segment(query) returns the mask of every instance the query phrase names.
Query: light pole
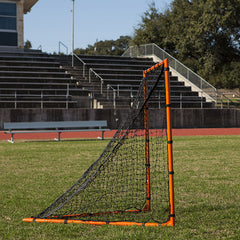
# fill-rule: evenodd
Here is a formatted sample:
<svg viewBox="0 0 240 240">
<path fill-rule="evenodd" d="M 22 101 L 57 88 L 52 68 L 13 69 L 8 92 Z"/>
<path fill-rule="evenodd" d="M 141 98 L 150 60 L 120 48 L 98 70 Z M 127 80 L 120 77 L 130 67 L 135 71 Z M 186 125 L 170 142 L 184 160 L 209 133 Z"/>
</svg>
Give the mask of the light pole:
<svg viewBox="0 0 240 240">
<path fill-rule="evenodd" d="M 74 52 L 73 54 L 74 48 L 74 1 L 76 0 L 72 0 L 72 67 L 74 67 Z"/>
</svg>

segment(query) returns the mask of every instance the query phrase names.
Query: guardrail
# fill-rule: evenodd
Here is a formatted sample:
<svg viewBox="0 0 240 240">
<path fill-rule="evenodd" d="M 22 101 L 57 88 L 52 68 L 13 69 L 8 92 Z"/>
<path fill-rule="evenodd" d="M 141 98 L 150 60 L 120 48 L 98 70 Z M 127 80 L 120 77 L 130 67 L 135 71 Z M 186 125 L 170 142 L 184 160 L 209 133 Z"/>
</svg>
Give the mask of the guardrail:
<svg viewBox="0 0 240 240">
<path fill-rule="evenodd" d="M 78 60 L 82 63 L 83 69 L 83 77 L 85 77 L 85 74 L 86 64 L 77 54 L 74 53 L 72 54 L 73 58 L 72 63 L 72 67 L 74 67 L 74 57 L 78 59 L 76 60 Z"/>
<path fill-rule="evenodd" d="M 165 51 L 155 44 L 151 43 L 152 44 L 146 44 L 138 46 L 132 46 L 127 49 L 123 54 L 122 56 L 135 57 L 149 56 L 154 55 L 160 59 L 162 60 L 166 58 L 169 60 L 169 67 L 173 69 L 184 78 L 192 84 L 201 91 L 205 93 L 209 96 L 212 101 L 217 102 L 217 92 L 216 88 L 212 86 L 212 85 L 195 73 L 190 69 L 176 59 Z"/>
<path fill-rule="evenodd" d="M 113 96 L 112 95 L 113 104 L 113 108 L 116 109 L 116 89 L 114 89 L 109 83 L 107 86 L 107 99 L 109 100 L 110 99 L 109 94 L 109 89 L 112 90 Z"/>
<path fill-rule="evenodd" d="M 104 86 L 104 79 L 97 73 L 91 68 L 89 68 L 88 73 L 88 79 L 90 84 L 92 81 L 92 74 L 96 78 L 100 80 L 100 93 L 102 94 L 106 93 L 108 101 L 110 99 L 110 95 L 109 91 L 112 90 L 112 98 L 114 110 L 116 107 L 116 94 L 117 90 L 109 84 L 107 86 Z M 84 78 L 86 75 L 86 64 L 77 54 L 73 53 L 72 56 L 78 60 L 82 65 L 83 72 L 82 73 Z M 72 61 L 72 65 L 74 68 L 74 61 Z M 105 88 L 106 87 L 106 90 Z"/>
<path fill-rule="evenodd" d="M 89 83 L 93 82 L 92 81 L 92 74 L 97 78 L 100 80 L 100 92 L 102 95 L 104 91 L 103 87 L 104 89 L 104 79 L 97 73 L 91 68 L 89 70 Z M 110 98 L 109 90 L 112 90 L 113 96 L 112 95 L 113 102 L 113 106 L 115 110 L 116 106 L 116 89 L 115 89 L 109 84 L 107 84 L 106 89 L 107 100 L 111 99 Z"/>
<path fill-rule="evenodd" d="M 13 109 L 19 109 L 18 105 L 23 103 L 31 105 L 32 103 L 37 104 L 39 104 L 40 108 L 41 109 L 45 109 L 44 104 L 51 103 L 63 103 L 65 104 L 65 108 L 68 109 L 69 107 L 69 103 L 72 102 L 70 92 L 69 84 L 67 82 L 66 87 L 66 94 L 57 95 L 53 94 L 44 94 L 44 90 L 38 89 L 31 89 L 31 91 L 41 92 L 40 93 L 28 94 L 24 94 L 20 93 L 19 94 L 17 90 L 14 90 L 14 93 L 4 94 L 0 94 L 0 99 L 1 103 L 9 103 L 14 106 Z M 50 100 L 53 99 L 58 99 L 56 98 L 60 98 L 60 100 Z M 65 99 L 65 100 L 62 99 L 66 98 Z"/>
<path fill-rule="evenodd" d="M 42 51 L 43 49 L 42 50 L 42 45 L 39 45 L 37 49 L 38 50 Z"/>
<path fill-rule="evenodd" d="M 240 96 L 237 96 L 233 98 L 231 98 L 228 96 L 224 94 L 222 94 L 218 96 L 218 98 L 217 107 L 222 109 L 225 108 L 236 108 L 240 109 Z"/>
<path fill-rule="evenodd" d="M 63 42 L 59 41 L 58 48 L 58 53 L 60 56 L 61 50 L 61 46 L 63 46 L 64 47 L 66 51 L 66 55 L 68 55 L 68 48 Z"/>
<path fill-rule="evenodd" d="M 92 81 L 91 76 L 93 73 L 95 77 L 99 79 L 100 79 L 101 85 L 101 89 L 100 87 L 101 91 L 101 94 L 103 94 L 103 87 L 104 81 L 102 77 L 91 68 L 89 70 L 89 83 L 93 82 Z"/>
</svg>

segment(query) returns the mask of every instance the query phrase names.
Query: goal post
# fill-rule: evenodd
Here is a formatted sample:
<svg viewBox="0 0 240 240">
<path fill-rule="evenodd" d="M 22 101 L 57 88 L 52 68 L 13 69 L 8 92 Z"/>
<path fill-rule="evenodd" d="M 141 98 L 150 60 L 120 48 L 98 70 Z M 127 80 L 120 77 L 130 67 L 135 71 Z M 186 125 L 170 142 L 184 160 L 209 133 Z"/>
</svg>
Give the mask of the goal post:
<svg viewBox="0 0 240 240">
<path fill-rule="evenodd" d="M 144 71 L 142 80 L 137 94 L 132 105 L 127 118 L 121 123 L 119 128 L 116 133 L 100 156 L 87 170 L 78 181 L 61 196 L 42 212 L 33 217 L 22 219 L 25 222 L 79 223 L 83 224 L 106 225 L 106 224 L 127 226 L 131 225 L 148 226 L 174 226 L 175 222 L 174 204 L 173 163 L 172 142 L 170 89 L 168 60 L 166 59 Z M 156 107 L 158 110 L 156 114 Z"/>
<path fill-rule="evenodd" d="M 164 62 L 165 74 L 165 82 L 166 102 L 166 107 L 167 127 L 167 136 L 168 156 L 168 164 L 169 184 L 169 193 L 170 209 L 169 220 L 164 224 L 168 225 L 173 226 L 175 225 L 175 218 L 174 199 L 174 184 L 173 177 L 174 173 L 173 168 L 173 159 L 172 142 L 173 144 L 172 135 L 171 115 L 171 109 L 170 90 L 170 85 L 169 70 L 169 66 L 168 59 L 166 59 L 162 62 Z"/>
</svg>

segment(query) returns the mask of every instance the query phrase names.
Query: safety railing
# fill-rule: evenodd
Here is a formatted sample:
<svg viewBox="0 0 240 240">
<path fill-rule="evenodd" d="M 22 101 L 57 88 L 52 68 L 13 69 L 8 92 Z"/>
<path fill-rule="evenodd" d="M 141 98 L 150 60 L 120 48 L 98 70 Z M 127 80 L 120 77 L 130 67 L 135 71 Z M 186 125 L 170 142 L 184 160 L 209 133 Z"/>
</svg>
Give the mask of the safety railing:
<svg viewBox="0 0 240 240">
<path fill-rule="evenodd" d="M 191 70 L 172 56 L 155 44 L 153 43 L 151 44 L 146 44 L 138 46 L 132 46 L 127 49 L 123 54 L 122 56 L 135 57 L 151 56 L 154 55 L 161 60 L 165 59 L 166 57 L 169 61 L 169 67 L 173 69 L 184 78 L 199 89 L 205 93 L 210 97 L 212 101 L 217 102 L 217 92 L 216 88 L 209 83 Z"/>
<path fill-rule="evenodd" d="M 231 98 L 225 94 L 222 94 L 218 95 L 217 107 L 222 109 L 225 108 L 236 108 L 240 109 L 240 96 L 238 96 L 238 95 Z"/>
<path fill-rule="evenodd" d="M 43 50 L 42 45 L 39 45 L 37 49 L 38 50 L 42 51 Z"/>
<path fill-rule="evenodd" d="M 200 97 L 196 97 L 194 101 L 193 98 L 195 97 L 189 96 L 187 96 L 181 93 L 180 92 L 178 96 L 171 96 L 171 101 L 175 107 L 182 109 L 190 106 L 194 106 L 198 108 L 202 108 L 211 106 L 212 108 L 212 105 L 206 103 L 205 98 L 201 93 Z M 116 95 L 115 96 L 113 96 L 113 99 L 116 99 L 116 96 L 120 99 L 124 98 L 126 102 L 130 102 L 130 107 L 135 97 L 138 92 L 138 89 L 134 88 L 130 85 L 119 84 L 112 86 L 109 83 L 108 87 L 113 89 L 114 90 Z M 165 103 L 165 98 L 163 94 L 162 94 L 160 90 L 157 95 L 152 98 L 154 99 L 150 102 L 154 104 L 154 108 L 162 108 L 162 107 Z M 107 99 L 109 99 L 109 95 L 107 92 Z"/>
<path fill-rule="evenodd" d="M 113 107 L 115 110 L 116 108 L 116 89 L 115 89 L 109 84 L 107 84 L 107 98 L 109 101 L 110 97 L 109 91 L 110 89 L 112 93 Z"/>
<path fill-rule="evenodd" d="M 58 48 L 58 53 L 60 56 L 61 50 L 61 46 L 65 48 L 66 52 L 66 55 L 68 55 L 68 48 L 63 42 L 59 41 Z"/>
<path fill-rule="evenodd" d="M 104 81 L 102 77 L 91 68 L 89 70 L 89 83 L 93 82 L 92 81 L 92 75 L 93 75 L 98 79 L 100 80 L 100 91 L 102 95 L 103 93 L 103 87 Z"/>
<path fill-rule="evenodd" d="M 97 73 L 91 68 L 89 68 L 88 71 L 88 80 L 90 84 L 92 81 L 93 76 L 97 79 L 101 80 L 100 81 L 100 92 L 102 95 L 104 94 L 108 95 L 107 96 L 108 101 L 110 98 L 110 93 L 108 92 L 112 91 L 112 97 L 114 110 L 116 107 L 116 89 L 115 89 L 110 85 L 104 85 L 104 79 Z M 83 73 L 82 71 L 83 78 L 84 77 L 86 77 L 86 70 L 87 72 L 86 64 L 77 54 L 73 53 L 72 53 L 73 58 L 78 60 L 82 66 Z M 72 63 L 72 67 L 76 66 L 75 65 L 75 61 L 73 59 Z M 94 96 L 90 97 L 93 98 L 93 97 Z"/>
<path fill-rule="evenodd" d="M 68 109 L 69 107 L 69 103 L 72 103 L 72 97 L 70 94 L 69 82 L 66 85 L 66 94 L 53 94 L 45 93 L 43 92 L 48 90 L 35 89 L 31 89 L 31 92 L 37 92 L 35 93 L 30 94 L 24 93 L 19 93 L 18 90 L 9 90 L 13 93 L 0 93 L 0 102 L 6 104 L 11 104 L 11 106 L 15 109 L 20 108 L 22 107 L 17 107 L 22 104 L 27 104 L 29 105 L 34 104 L 38 104 L 38 106 L 42 109 L 46 108 L 44 106 L 45 104 L 58 103 L 65 104 L 65 108 Z M 64 88 L 63 91 L 65 90 Z"/>
<path fill-rule="evenodd" d="M 114 110 L 116 107 L 116 89 L 109 84 L 108 83 L 105 87 L 104 83 L 104 79 L 97 73 L 91 68 L 89 70 L 89 83 L 93 82 L 92 81 L 92 76 L 93 76 L 98 79 L 100 80 L 100 93 L 103 94 L 101 95 L 106 94 L 107 101 L 108 100 L 110 100 L 110 92 L 112 92 L 112 98 Z"/>
<path fill-rule="evenodd" d="M 83 77 L 85 77 L 86 64 L 77 54 L 73 53 L 72 56 L 73 56 L 72 67 L 74 67 L 74 56 L 82 65 L 83 73 Z"/>
</svg>

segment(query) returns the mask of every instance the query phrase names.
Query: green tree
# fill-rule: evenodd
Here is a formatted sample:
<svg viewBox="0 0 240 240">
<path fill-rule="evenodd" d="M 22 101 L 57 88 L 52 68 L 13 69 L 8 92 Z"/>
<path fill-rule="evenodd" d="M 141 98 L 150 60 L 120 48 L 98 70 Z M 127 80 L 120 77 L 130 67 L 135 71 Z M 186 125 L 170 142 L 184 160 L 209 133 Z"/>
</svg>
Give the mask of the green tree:
<svg viewBox="0 0 240 240">
<path fill-rule="evenodd" d="M 150 5 L 149 9 L 145 12 L 141 22 L 135 30 L 135 35 L 133 39 L 133 44 L 155 43 L 164 49 L 209 81 L 214 84 L 220 87 L 238 87 L 239 81 L 237 81 L 235 75 L 239 76 L 239 68 L 233 67 L 233 63 L 240 63 L 240 20 L 239 16 L 240 10 L 240 0 L 173 0 L 170 9 L 161 14 L 155 7 L 154 3 Z M 229 74 L 228 65 L 234 74 Z M 225 79 L 228 74 L 228 80 Z M 219 78 L 214 78 L 214 76 Z"/>
<path fill-rule="evenodd" d="M 219 0 L 194 0 L 190 1 L 186 0 L 175 0 L 172 4 L 172 27 L 171 35 L 173 39 L 180 58 L 183 62 L 190 58 L 197 61 L 198 66 L 197 66 L 199 73 L 205 77 L 208 75 L 222 70 L 222 66 L 225 64 L 235 60 L 239 57 L 239 38 L 240 24 L 238 19 L 236 10 L 240 5 L 240 1 L 230 0 L 231 1 Z"/>
<path fill-rule="evenodd" d="M 240 62 L 232 62 L 228 64 L 226 64 L 222 67 L 222 71 L 220 71 L 210 76 L 210 82 L 214 82 L 216 87 L 219 88 L 229 88 L 234 89 L 232 88 L 240 87 Z"/>
<path fill-rule="evenodd" d="M 79 49 L 79 48 L 74 50 L 74 53 L 79 54 L 101 55 L 122 55 L 125 50 L 129 47 L 129 42 L 130 44 L 131 37 L 127 36 L 120 36 L 120 38 L 116 40 L 111 40 L 99 41 L 97 42 L 93 45 L 87 45 L 89 46 L 85 49 Z"/>
<path fill-rule="evenodd" d="M 32 47 L 32 45 L 30 41 L 28 39 L 24 44 L 24 49 L 31 49 Z"/>
<path fill-rule="evenodd" d="M 166 11 L 165 14 L 161 13 L 156 7 L 154 2 L 153 2 L 149 5 L 149 9 L 145 11 L 144 15 L 142 16 L 141 21 L 142 21 L 135 30 L 134 37 L 131 43 L 133 45 L 137 45 L 150 43 L 154 43 L 160 46 L 167 51 L 172 52 L 174 52 L 174 46 L 172 41 L 169 35 L 170 34 L 169 30 L 171 26 L 170 16 L 169 15 L 169 11 Z"/>
</svg>

